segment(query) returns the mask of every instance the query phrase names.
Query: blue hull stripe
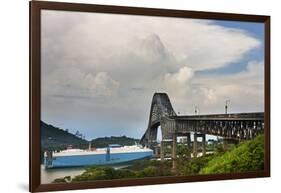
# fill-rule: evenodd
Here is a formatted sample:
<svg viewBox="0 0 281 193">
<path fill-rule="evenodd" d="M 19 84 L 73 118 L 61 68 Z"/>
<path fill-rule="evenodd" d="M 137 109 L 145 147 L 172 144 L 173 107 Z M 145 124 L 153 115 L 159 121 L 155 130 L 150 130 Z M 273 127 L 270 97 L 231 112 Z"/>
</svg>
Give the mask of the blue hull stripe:
<svg viewBox="0 0 281 193">
<path fill-rule="evenodd" d="M 68 156 L 64 156 L 54 157 L 51 166 L 47 166 L 46 163 L 46 158 L 44 159 L 45 165 L 48 168 L 69 167 L 77 167 L 95 165 L 110 165 L 117 164 L 125 162 L 129 162 L 135 160 L 143 159 L 152 157 L 152 152 L 133 152 L 129 153 L 122 153 L 110 154 L 110 159 L 106 158 L 107 154 L 100 154 L 84 155 Z"/>
</svg>

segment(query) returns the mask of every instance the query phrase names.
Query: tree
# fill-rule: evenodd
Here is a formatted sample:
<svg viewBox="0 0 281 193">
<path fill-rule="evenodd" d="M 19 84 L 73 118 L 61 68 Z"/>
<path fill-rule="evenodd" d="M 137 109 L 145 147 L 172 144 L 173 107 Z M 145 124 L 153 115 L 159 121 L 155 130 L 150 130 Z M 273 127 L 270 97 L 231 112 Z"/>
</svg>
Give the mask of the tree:
<svg viewBox="0 0 281 193">
<path fill-rule="evenodd" d="M 263 170 L 264 166 L 264 135 L 259 135 L 261 136 L 257 136 L 254 140 L 247 141 L 240 144 L 229 151 L 226 152 L 220 156 L 218 156 L 208 162 L 208 164 L 203 168 L 200 171 L 201 174 L 224 173 L 240 172 L 251 171 L 256 171 Z"/>
</svg>

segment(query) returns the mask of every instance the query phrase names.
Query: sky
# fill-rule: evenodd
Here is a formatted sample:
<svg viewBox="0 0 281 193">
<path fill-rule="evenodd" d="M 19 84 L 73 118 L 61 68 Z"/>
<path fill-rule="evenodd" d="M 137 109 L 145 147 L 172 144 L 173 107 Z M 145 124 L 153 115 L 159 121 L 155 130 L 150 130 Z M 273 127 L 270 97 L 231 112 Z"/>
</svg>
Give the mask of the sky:
<svg viewBox="0 0 281 193">
<path fill-rule="evenodd" d="M 41 17 L 41 120 L 74 133 L 78 130 L 89 139 L 106 136 L 119 136 L 124 135 L 140 139 L 147 128 L 152 97 L 155 92 L 166 92 L 170 99 L 174 110 L 181 115 L 193 115 L 195 106 L 199 107 L 200 114 L 224 113 L 225 100 L 230 100 L 228 109 L 229 113 L 251 112 L 264 112 L 264 25 L 260 23 L 160 17 L 122 15 L 114 14 L 89 13 L 43 10 Z"/>
</svg>

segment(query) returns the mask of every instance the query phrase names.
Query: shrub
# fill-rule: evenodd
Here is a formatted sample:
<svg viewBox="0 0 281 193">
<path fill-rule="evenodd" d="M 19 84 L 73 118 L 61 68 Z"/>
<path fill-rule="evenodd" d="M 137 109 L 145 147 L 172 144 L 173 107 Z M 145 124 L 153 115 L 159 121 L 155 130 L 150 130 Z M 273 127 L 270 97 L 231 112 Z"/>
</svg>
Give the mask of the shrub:
<svg viewBox="0 0 281 193">
<path fill-rule="evenodd" d="M 159 176 L 157 168 L 154 166 L 148 166 L 148 167 L 138 172 L 137 173 L 137 177 L 152 177 Z"/>
<path fill-rule="evenodd" d="M 237 172 L 254 171 L 263 170 L 264 166 L 264 135 L 259 135 L 261 136 L 257 136 L 254 140 L 244 142 L 240 144 L 236 147 L 220 156 L 216 157 L 208 162 L 208 163 L 205 167 L 200 170 L 200 174 L 224 173 Z"/>
</svg>

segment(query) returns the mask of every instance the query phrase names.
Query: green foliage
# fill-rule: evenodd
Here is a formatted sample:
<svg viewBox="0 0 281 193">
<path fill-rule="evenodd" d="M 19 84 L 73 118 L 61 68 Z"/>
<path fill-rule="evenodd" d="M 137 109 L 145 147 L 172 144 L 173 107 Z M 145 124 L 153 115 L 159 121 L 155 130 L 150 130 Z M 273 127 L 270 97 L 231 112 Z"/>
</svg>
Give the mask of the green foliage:
<svg viewBox="0 0 281 193">
<path fill-rule="evenodd" d="M 146 177 L 153 177 L 160 176 L 158 172 L 158 169 L 154 166 L 147 166 L 149 167 L 145 168 L 142 170 L 138 172 L 136 172 L 136 176 L 141 178 Z"/>
<path fill-rule="evenodd" d="M 89 142 L 86 140 L 71 133 L 67 130 L 64 130 L 47 124 L 42 121 L 41 122 L 41 145 L 42 151 L 50 150 L 53 151 L 63 150 L 66 149 L 71 144 L 73 148 L 86 149 L 89 147 Z M 91 146 L 94 147 L 98 148 L 102 147 L 106 147 L 110 144 L 119 144 L 123 146 L 126 145 L 133 145 L 137 142 L 139 142 L 139 139 L 130 138 L 125 136 L 112 136 L 110 137 L 105 137 L 93 139 L 91 142 Z"/>
<path fill-rule="evenodd" d="M 139 139 L 130 138 L 125 136 L 113 136 L 109 137 L 103 137 L 94 139 L 91 141 L 92 147 L 100 148 L 101 147 L 106 147 L 110 144 L 118 144 L 123 146 L 126 145 L 134 145 L 134 144 L 139 142 Z"/>
<path fill-rule="evenodd" d="M 189 149 L 187 145 L 183 144 L 179 144 L 181 145 L 177 145 L 177 151 L 178 161 L 186 161 L 190 159 L 191 150 Z"/>
<path fill-rule="evenodd" d="M 264 166 L 264 135 L 260 135 L 253 140 L 244 142 L 235 147 L 229 151 L 225 152 L 223 155 L 215 157 L 214 159 L 210 160 L 206 166 L 200 170 L 200 174 L 226 173 L 238 172 L 253 171 L 263 170 Z"/>
<path fill-rule="evenodd" d="M 87 149 L 89 146 L 89 141 L 88 141 L 69 132 L 67 129 L 65 130 L 47 124 L 42 121 L 41 122 L 41 162 L 43 162 L 43 152 L 46 151 L 58 151 L 65 150 L 70 144 L 74 148 L 83 149 Z M 131 138 L 124 136 L 116 137 L 112 136 L 112 137 L 97 138 L 97 139 L 92 140 L 91 145 L 93 147 L 106 147 L 110 144 L 131 145 L 133 145 L 140 140 L 132 138 Z"/>
<path fill-rule="evenodd" d="M 72 134 L 65 130 L 47 124 L 42 121 L 41 122 L 41 146 L 42 152 L 48 150 L 54 151 L 66 149 L 69 146 L 67 145 L 71 145 L 75 148 L 79 148 L 83 149 L 88 147 L 88 141 L 85 140 L 78 137 L 73 134 Z"/>
<path fill-rule="evenodd" d="M 214 147 L 215 151 L 213 154 L 209 154 L 196 158 L 189 158 L 188 154 L 190 153 L 186 145 L 179 145 L 177 152 L 178 156 L 177 160 L 178 174 L 181 175 L 209 174 L 220 173 L 241 172 L 246 171 L 253 171 L 262 170 L 264 166 L 264 137 L 262 134 L 253 140 L 244 142 L 236 146 L 232 146 L 228 151 L 223 150 L 222 144 L 218 144 Z"/>
<path fill-rule="evenodd" d="M 215 147 L 215 153 L 195 158 L 189 158 L 190 151 L 186 145 L 178 145 L 177 152 L 177 169 L 176 173 L 171 173 L 172 161 L 170 160 L 166 160 L 162 162 L 157 160 L 139 160 L 134 162 L 128 167 L 121 169 L 115 169 L 111 167 L 93 167 L 86 169 L 86 171 L 80 175 L 76 176 L 71 180 L 64 178 L 57 179 L 53 182 L 59 183 L 72 181 L 72 182 L 100 180 L 120 179 L 129 178 L 138 178 L 162 176 L 181 175 L 186 175 L 210 174 L 221 173 L 238 172 L 264 170 L 264 135 L 260 135 L 253 140 L 243 142 L 233 147 L 229 150 L 225 151 L 217 144 Z"/>
<path fill-rule="evenodd" d="M 170 172 L 171 167 L 171 163 L 164 162 L 163 164 L 162 162 L 155 160 L 150 161 L 148 160 L 139 160 L 141 161 L 136 161 L 133 165 L 127 168 L 121 169 L 115 169 L 111 167 L 93 167 L 87 168 L 85 172 L 80 175 L 76 176 L 72 179 L 72 182 L 80 182 L 85 181 L 102 180 L 120 179 L 133 178 L 142 178 L 146 177 L 167 176 L 172 175 L 171 170 Z M 63 177 L 55 180 L 53 181 L 56 183 L 66 182 Z"/>
<path fill-rule="evenodd" d="M 198 174 L 201 168 L 205 167 L 209 160 L 210 161 L 213 157 L 213 155 L 204 155 L 206 156 L 197 157 L 199 158 L 194 158 L 184 164 L 180 165 L 179 166 L 179 174 L 182 175 L 193 175 Z"/>
<path fill-rule="evenodd" d="M 190 155 L 191 152 L 190 151 L 186 145 L 179 145 L 177 148 L 177 156 L 178 154 L 177 161 L 177 170 L 178 175 L 193 175 L 198 174 L 198 173 L 202 167 L 204 167 L 208 162 L 208 161 L 212 159 L 215 155 L 212 154 L 203 156 L 197 158 L 193 158 L 191 159 L 189 155 Z"/>
<path fill-rule="evenodd" d="M 224 147 L 223 149 L 223 144 L 217 144 L 214 149 L 215 152 L 219 154 L 221 154 L 225 152 Z"/>
<path fill-rule="evenodd" d="M 88 168 L 83 174 L 76 176 L 71 180 L 74 182 L 79 181 L 83 181 L 102 180 L 117 179 L 126 178 L 133 178 L 135 177 L 135 173 L 133 171 L 124 169 L 118 170 L 113 169 L 115 168 L 107 167 L 91 167 L 93 168 Z"/>
<path fill-rule="evenodd" d="M 71 180 L 71 176 L 66 176 L 62 178 L 58 178 L 53 181 L 53 183 L 64 183 L 72 181 Z"/>
<path fill-rule="evenodd" d="M 154 170 L 150 167 L 153 167 L 155 170 L 156 168 L 157 176 L 168 176 L 172 175 L 171 171 L 172 163 L 171 161 L 163 161 L 163 162 L 156 160 L 139 160 L 134 162 L 129 166 L 125 169 L 129 169 L 134 171 L 138 171 L 143 174 L 144 174 L 149 171 Z M 143 172 L 141 171 L 146 169 L 146 168 L 150 168 Z"/>
</svg>

